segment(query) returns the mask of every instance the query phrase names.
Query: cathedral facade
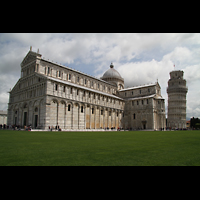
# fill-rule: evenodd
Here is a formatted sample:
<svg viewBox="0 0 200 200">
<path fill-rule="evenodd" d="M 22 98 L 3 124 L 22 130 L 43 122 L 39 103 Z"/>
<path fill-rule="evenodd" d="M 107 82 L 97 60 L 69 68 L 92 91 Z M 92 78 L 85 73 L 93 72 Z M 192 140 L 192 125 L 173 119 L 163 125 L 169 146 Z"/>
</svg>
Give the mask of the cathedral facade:
<svg viewBox="0 0 200 200">
<path fill-rule="evenodd" d="M 160 93 L 161 89 L 159 83 L 129 88 L 124 89 L 124 80 L 121 76 L 118 71 L 114 69 L 114 65 L 111 63 L 110 67 L 103 75 L 100 79 L 94 77 L 81 72 L 43 58 L 39 52 L 33 52 L 31 48 L 21 63 L 21 77 L 10 92 L 8 107 L 7 125 L 18 125 L 22 127 L 30 125 L 34 128 L 44 129 L 48 129 L 52 127 L 58 127 L 64 130 L 75 129 L 97 129 L 112 128 L 117 129 L 118 127 L 126 129 L 151 129 L 158 130 L 165 127 L 165 102 Z"/>
</svg>

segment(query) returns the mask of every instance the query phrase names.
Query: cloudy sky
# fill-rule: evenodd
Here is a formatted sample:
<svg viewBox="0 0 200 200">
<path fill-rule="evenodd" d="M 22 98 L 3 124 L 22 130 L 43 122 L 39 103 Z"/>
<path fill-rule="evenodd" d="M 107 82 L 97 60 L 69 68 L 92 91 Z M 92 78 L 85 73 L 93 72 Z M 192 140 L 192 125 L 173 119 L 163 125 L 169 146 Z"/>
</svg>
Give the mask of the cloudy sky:
<svg viewBox="0 0 200 200">
<path fill-rule="evenodd" d="M 175 70 L 184 70 L 184 77 L 187 81 L 188 90 L 187 99 L 187 118 L 193 117 L 200 117 L 200 91 L 199 87 L 200 83 L 200 34 L 188 33 L 99 33 L 69 33 L 71 34 L 61 33 L 0 33 L 0 40 L 0 110 L 6 110 L 9 97 L 8 91 L 13 88 L 15 84 L 20 77 L 20 64 L 32 45 L 32 51 L 37 51 L 38 48 L 43 57 L 73 68 L 99 78 L 109 67 L 112 61 L 115 68 L 125 80 L 125 87 L 157 82 L 161 83 L 162 95 L 165 99 L 166 107 L 167 110 L 167 96 L 166 89 L 170 71 L 174 70 L 173 66 L 175 63 Z"/>
</svg>

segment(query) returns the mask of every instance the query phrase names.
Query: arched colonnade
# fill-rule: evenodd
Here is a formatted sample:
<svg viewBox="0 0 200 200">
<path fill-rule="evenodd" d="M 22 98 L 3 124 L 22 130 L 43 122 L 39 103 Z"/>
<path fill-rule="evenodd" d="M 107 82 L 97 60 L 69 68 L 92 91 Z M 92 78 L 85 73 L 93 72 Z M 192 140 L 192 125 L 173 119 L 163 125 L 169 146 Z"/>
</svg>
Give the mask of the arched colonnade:
<svg viewBox="0 0 200 200">
<path fill-rule="evenodd" d="M 11 125 L 16 125 L 22 127 L 30 125 L 34 128 L 41 128 L 45 127 L 45 105 L 44 100 L 43 98 L 38 100 L 32 101 L 28 101 L 21 103 L 17 103 L 13 105 L 10 106 L 10 113 L 8 117 L 10 122 L 11 122 Z"/>
<path fill-rule="evenodd" d="M 93 129 L 110 128 L 114 127 L 116 128 L 121 127 L 121 124 L 122 110 L 110 108 L 108 107 L 99 106 L 91 104 L 78 102 L 69 100 L 61 100 L 54 98 L 53 97 L 47 105 L 47 108 L 46 113 L 50 113 L 46 115 L 46 123 L 45 127 L 52 127 L 59 126 L 59 128 L 64 129 Z"/>
</svg>

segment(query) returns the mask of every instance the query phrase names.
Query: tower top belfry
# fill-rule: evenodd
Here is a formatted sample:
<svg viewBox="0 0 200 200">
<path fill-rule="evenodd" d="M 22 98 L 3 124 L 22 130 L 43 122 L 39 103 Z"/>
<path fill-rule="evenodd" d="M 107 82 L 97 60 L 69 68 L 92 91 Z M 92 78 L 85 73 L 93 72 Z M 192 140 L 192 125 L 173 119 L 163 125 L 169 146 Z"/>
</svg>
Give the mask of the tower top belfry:
<svg viewBox="0 0 200 200">
<path fill-rule="evenodd" d="M 170 74 L 170 79 L 183 79 L 184 72 L 180 70 L 173 70 L 175 71 L 171 71 Z"/>
</svg>

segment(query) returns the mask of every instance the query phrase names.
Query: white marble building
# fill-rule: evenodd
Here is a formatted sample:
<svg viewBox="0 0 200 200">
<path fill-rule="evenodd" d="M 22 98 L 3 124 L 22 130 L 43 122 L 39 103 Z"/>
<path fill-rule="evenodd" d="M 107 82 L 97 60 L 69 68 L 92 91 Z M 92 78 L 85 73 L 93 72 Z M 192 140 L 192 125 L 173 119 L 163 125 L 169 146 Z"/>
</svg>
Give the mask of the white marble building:
<svg viewBox="0 0 200 200">
<path fill-rule="evenodd" d="M 157 83 L 146 85 L 133 87 L 120 90 L 120 95 L 125 101 L 124 114 L 124 118 L 122 118 L 122 125 L 123 123 L 125 129 L 129 128 L 134 129 L 147 129 L 160 130 L 164 128 L 165 129 L 166 128 L 165 107 L 165 100 L 162 98 L 161 93 L 161 88 L 158 82 L 155 82 Z"/>
<path fill-rule="evenodd" d="M 165 128 L 165 111 L 164 100 L 160 93 L 160 87 L 158 83 L 143 86 L 124 89 L 124 80 L 119 73 L 114 68 L 112 62 L 109 68 L 100 79 L 94 77 L 81 72 L 43 58 L 39 52 L 33 52 L 31 48 L 21 63 L 21 77 L 10 92 L 8 108 L 8 118 L 7 124 L 11 125 L 15 124 L 23 127 L 31 124 L 33 128 L 47 129 L 53 126 L 58 126 L 62 129 L 99 129 L 107 127 L 111 128 L 113 127 L 117 128 L 120 127 L 132 129 L 156 129 Z"/>
<path fill-rule="evenodd" d="M 0 110 L 0 124 L 5 125 L 3 124 L 7 124 L 7 111 Z"/>
<path fill-rule="evenodd" d="M 168 82 L 168 86 L 167 90 L 168 96 L 168 127 L 172 128 L 173 129 L 185 129 L 186 127 L 186 95 L 188 91 L 188 89 L 186 85 L 186 81 L 183 77 L 184 72 L 180 70 L 178 70 L 170 72 L 170 78 Z"/>
</svg>

